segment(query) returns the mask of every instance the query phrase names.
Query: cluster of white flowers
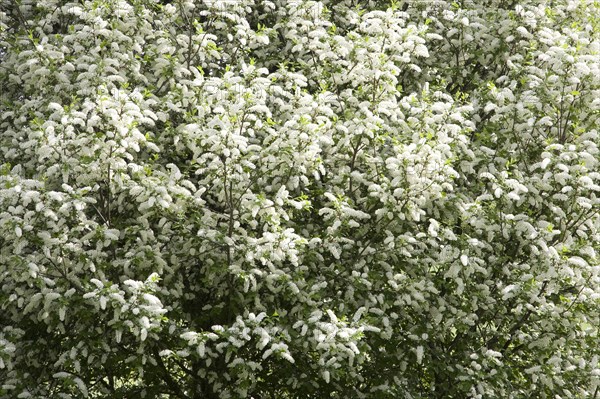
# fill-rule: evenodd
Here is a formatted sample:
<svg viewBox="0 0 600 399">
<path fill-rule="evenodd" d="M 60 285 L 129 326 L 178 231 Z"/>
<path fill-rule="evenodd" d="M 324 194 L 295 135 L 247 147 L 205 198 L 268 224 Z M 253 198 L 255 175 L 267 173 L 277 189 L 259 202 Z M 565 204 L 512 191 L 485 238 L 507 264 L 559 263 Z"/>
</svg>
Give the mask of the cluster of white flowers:
<svg viewBox="0 0 600 399">
<path fill-rule="evenodd" d="M 588 0 L 515 1 L 261 0 L 22 0 L 0 2 L 0 398 L 142 397 L 151 398 L 600 398 L 600 258 L 600 5 Z"/>
</svg>

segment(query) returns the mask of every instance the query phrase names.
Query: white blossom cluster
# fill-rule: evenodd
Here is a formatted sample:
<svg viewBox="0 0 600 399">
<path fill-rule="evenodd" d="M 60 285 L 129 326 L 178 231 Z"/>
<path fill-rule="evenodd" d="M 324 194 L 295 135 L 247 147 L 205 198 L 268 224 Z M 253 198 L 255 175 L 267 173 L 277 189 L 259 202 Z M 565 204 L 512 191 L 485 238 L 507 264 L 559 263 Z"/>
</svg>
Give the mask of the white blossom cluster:
<svg viewBox="0 0 600 399">
<path fill-rule="evenodd" d="M 600 4 L 586 0 L 463 1 L 341 0 L 0 0 L 0 398 L 554 398 L 600 399 L 600 132 Z"/>
</svg>

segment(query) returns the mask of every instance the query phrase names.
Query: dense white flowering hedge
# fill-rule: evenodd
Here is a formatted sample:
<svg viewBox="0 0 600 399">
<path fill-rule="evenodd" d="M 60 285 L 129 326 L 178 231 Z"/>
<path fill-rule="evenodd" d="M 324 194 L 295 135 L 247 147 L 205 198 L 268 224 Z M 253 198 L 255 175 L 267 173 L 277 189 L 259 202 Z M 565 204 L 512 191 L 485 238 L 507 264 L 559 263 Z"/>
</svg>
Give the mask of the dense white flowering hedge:
<svg viewBox="0 0 600 399">
<path fill-rule="evenodd" d="M 600 4 L 586 0 L 377 1 L 233 0 L 99 0 L 76 2 L 52 0 L 0 0 L 0 398 L 577 398 L 600 399 L 600 254 L 600 134 Z"/>
</svg>

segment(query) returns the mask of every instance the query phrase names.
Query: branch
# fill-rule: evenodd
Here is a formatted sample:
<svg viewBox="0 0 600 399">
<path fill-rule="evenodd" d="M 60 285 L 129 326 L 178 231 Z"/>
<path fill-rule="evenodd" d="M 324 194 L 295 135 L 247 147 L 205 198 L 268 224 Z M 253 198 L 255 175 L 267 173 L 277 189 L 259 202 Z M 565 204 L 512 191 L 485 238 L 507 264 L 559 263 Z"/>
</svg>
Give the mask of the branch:
<svg viewBox="0 0 600 399">
<path fill-rule="evenodd" d="M 171 374 L 166 367 L 156 347 L 152 347 L 152 354 L 154 357 L 160 370 L 163 374 L 164 380 L 167 385 L 178 398 L 185 399 L 190 399 L 181 389 L 179 385 L 171 376 Z"/>
<path fill-rule="evenodd" d="M 502 351 L 506 351 L 514 339 L 514 334 L 526 323 L 533 312 L 530 308 L 517 323 L 513 326 L 509 332 L 509 339 L 505 342 L 503 346 Z M 538 296 L 542 295 L 546 288 L 548 283 L 547 279 L 542 285 L 540 292 Z"/>
</svg>

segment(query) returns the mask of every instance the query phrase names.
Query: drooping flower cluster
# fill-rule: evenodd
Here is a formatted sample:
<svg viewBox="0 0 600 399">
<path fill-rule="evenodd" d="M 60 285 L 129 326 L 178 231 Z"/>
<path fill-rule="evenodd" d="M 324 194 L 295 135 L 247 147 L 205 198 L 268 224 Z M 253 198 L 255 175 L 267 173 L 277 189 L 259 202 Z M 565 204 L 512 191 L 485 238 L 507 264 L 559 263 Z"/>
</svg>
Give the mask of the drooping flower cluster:
<svg viewBox="0 0 600 399">
<path fill-rule="evenodd" d="M 600 398 L 600 263 L 596 252 L 600 247 L 600 136 L 600 5 L 586 0 L 464 2 L 253 0 L 101 0 L 73 2 L 58 0 L 0 1 L 0 398 L 144 397 L 149 398 Z"/>
</svg>

